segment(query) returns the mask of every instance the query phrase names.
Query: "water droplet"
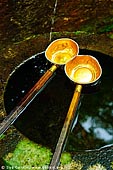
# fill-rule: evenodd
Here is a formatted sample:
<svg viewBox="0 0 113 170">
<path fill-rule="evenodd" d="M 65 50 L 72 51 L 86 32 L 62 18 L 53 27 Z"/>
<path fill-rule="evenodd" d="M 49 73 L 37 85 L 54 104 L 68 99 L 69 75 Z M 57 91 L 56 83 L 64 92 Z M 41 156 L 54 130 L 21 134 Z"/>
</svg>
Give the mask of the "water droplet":
<svg viewBox="0 0 113 170">
<path fill-rule="evenodd" d="M 23 93 L 25 93 L 25 90 L 20 91 Z"/>
</svg>

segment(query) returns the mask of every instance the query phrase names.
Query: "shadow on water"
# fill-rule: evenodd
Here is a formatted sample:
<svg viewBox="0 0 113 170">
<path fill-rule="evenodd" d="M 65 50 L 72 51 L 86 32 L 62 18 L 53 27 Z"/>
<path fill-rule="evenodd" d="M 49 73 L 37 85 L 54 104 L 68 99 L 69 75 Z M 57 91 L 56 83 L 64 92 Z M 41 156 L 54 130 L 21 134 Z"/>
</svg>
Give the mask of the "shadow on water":
<svg viewBox="0 0 113 170">
<path fill-rule="evenodd" d="M 113 115 L 113 103 L 112 98 L 113 86 L 112 88 L 113 80 L 113 75 L 112 77 L 113 69 L 113 58 L 99 52 L 81 49 L 79 54 L 87 54 L 92 55 L 98 59 L 103 71 L 101 81 L 98 86 L 94 87 L 83 87 L 83 97 L 81 102 L 81 106 L 79 110 L 79 117 L 77 125 L 69 136 L 69 139 L 66 146 L 66 150 L 71 152 L 74 151 L 81 150 L 98 148 L 104 145 L 108 144 L 113 143 L 113 127 L 112 123 Z M 62 65 L 56 72 L 56 74 L 41 93 L 40 92 L 37 96 L 21 115 L 15 122 L 14 124 L 17 129 L 31 140 L 54 149 L 56 145 L 62 127 L 68 110 L 73 93 L 75 86 L 65 75 Z M 14 70 L 14 72 L 10 75 L 4 94 L 4 103 L 7 114 L 12 110 L 27 92 L 29 90 L 51 65 L 46 59 L 43 53 L 37 54 L 24 62 Z"/>
</svg>

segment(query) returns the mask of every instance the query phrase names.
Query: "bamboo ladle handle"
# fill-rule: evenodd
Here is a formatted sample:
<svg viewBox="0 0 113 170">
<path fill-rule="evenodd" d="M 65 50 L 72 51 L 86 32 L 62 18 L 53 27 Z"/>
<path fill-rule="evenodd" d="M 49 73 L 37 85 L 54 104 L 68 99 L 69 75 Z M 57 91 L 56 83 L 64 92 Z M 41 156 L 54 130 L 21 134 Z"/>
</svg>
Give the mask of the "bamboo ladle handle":
<svg viewBox="0 0 113 170">
<path fill-rule="evenodd" d="M 82 85 L 76 85 L 76 86 L 71 102 L 66 118 L 61 132 L 56 148 L 49 168 L 49 170 L 54 169 L 52 170 L 56 170 L 58 167 L 58 166 L 60 159 L 61 154 L 64 148 L 65 143 L 71 129 L 71 127 L 73 120 L 75 116 L 75 112 L 76 112 L 80 97 L 82 88 Z"/>
<path fill-rule="evenodd" d="M 39 80 L 31 89 L 23 98 L 19 103 L 10 113 L 2 122 L 0 125 L 0 135 L 4 133 L 10 126 L 10 125 L 14 123 L 14 122 L 19 116 L 26 108 L 36 96 L 40 91 L 45 86 L 47 82 L 52 76 L 54 72 L 57 68 L 59 66 L 55 65 L 51 65 L 53 66 L 48 70 L 46 72 Z"/>
</svg>

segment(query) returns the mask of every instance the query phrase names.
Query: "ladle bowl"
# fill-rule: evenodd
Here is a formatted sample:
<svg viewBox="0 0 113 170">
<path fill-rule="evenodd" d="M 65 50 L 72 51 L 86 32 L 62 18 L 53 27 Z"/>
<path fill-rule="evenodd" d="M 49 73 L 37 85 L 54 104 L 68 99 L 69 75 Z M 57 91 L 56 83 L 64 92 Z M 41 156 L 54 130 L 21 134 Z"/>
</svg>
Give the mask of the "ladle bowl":
<svg viewBox="0 0 113 170">
<path fill-rule="evenodd" d="M 48 60 L 53 63 L 55 64 L 62 65 L 66 64 L 67 62 L 76 56 L 79 52 L 79 47 L 77 43 L 73 40 L 68 38 L 63 38 L 55 40 L 47 47 L 47 48 L 45 52 L 45 55 L 47 59 Z"/>
<path fill-rule="evenodd" d="M 65 72 L 69 79 L 78 84 L 82 84 L 82 85 L 94 83 L 99 79 L 102 73 L 102 70 L 97 59 L 92 56 L 88 55 L 79 55 L 77 56 L 73 59 L 68 62 L 65 66 Z"/>
</svg>

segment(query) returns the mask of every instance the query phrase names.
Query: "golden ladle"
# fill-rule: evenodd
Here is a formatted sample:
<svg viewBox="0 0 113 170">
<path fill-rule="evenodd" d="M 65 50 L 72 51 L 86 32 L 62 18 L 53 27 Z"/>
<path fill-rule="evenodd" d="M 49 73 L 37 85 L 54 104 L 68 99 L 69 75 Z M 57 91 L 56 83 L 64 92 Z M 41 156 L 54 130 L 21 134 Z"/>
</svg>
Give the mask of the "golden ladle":
<svg viewBox="0 0 113 170">
<path fill-rule="evenodd" d="M 50 69 L 46 71 L 46 72 L 39 80 L 31 89 L 23 98 L 19 103 L 2 122 L 0 125 L 0 135 L 6 131 L 9 127 L 18 117 L 26 108 L 44 86 L 47 82 L 52 76 L 54 72 L 57 68 L 59 65 L 63 65 L 66 64 L 66 63 L 77 55 L 79 51 L 79 47 L 77 43 L 73 40 L 68 38 L 62 38 L 54 41 L 49 45 L 45 52 L 45 56 L 50 62 L 54 64 Z"/>
<path fill-rule="evenodd" d="M 65 142 L 67 138 L 72 126 L 73 120 L 75 117 L 75 112 L 76 112 L 80 97 L 82 88 L 82 85 L 85 85 L 95 83 L 100 77 L 102 73 L 102 70 L 100 65 L 96 58 L 92 57 L 94 56 L 86 55 L 78 55 L 73 59 L 68 62 L 65 66 L 65 72 L 69 79 L 75 83 L 76 83 L 76 87 L 74 93 L 69 109 L 63 126 L 58 142 L 50 165 L 50 169 L 52 169 L 56 170 L 58 166 L 60 159 L 61 154 L 64 148 Z"/>
</svg>

